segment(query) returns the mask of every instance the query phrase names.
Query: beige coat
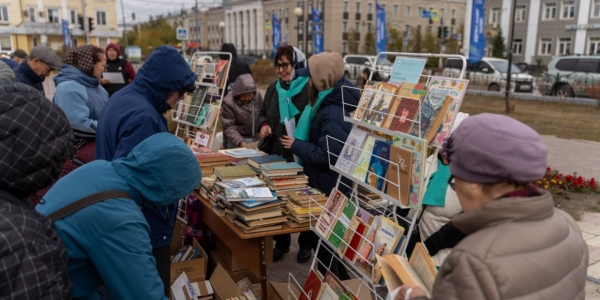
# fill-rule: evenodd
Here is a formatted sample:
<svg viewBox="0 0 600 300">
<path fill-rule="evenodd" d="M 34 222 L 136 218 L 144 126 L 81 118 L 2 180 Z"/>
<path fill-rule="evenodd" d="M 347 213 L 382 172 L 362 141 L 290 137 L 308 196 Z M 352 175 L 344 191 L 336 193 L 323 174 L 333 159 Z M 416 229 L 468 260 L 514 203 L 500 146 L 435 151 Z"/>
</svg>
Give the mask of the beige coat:
<svg viewBox="0 0 600 300">
<path fill-rule="evenodd" d="M 544 190 L 541 196 L 523 198 L 519 197 L 505 198 L 492 201 L 479 209 L 454 216 L 451 221 L 454 226 L 468 234 L 452 251 L 443 264 L 436 278 L 431 299 L 485 299 L 489 300 L 502 299 L 554 299 L 559 300 L 584 299 L 585 295 L 584 291 L 588 262 L 588 253 L 587 246 L 575 221 L 564 212 L 554 208 L 554 202 L 550 193 Z"/>
</svg>

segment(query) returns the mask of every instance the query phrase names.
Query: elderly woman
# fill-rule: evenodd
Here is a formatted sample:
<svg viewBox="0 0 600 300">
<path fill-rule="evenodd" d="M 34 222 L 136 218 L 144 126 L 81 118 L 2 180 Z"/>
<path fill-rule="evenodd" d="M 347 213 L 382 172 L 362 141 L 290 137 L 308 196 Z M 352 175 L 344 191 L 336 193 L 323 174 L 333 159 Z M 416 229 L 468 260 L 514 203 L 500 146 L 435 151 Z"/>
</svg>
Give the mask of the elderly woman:
<svg viewBox="0 0 600 300">
<path fill-rule="evenodd" d="M 555 208 L 551 192 L 537 189 L 531 184 L 543 176 L 547 166 L 547 148 L 539 134 L 526 125 L 507 116 L 484 113 L 465 119 L 444 145 L 444 152 L 450 164 L 450 185 L 456 192 L 464 213 L 453 216 L 450 223 L 467 235 L 452 251 L 441 267 L 433 286 L 432 299 L 585 299 L 584 291 L 588 262 L 588 250 L 577 224 L 568 214 Z M 417 287 L 403 286 L 396 291 L 395 299 L 427 299 L 423 290 Z"/>
<path fill-rule="evenodd" d="M 245 147 L 256 140 L 257 136 L 255 129 L 259 112 L 263 102 L 262 94 L 257 90 L 252 74 L 244 74 L 239 76 L 231 86 L 231 92 L 227 94 L 223 100 L 221 117 L 223 122 L 223 129 L 226 139 L 223 143 L 229 148 Z"/>
</svg>

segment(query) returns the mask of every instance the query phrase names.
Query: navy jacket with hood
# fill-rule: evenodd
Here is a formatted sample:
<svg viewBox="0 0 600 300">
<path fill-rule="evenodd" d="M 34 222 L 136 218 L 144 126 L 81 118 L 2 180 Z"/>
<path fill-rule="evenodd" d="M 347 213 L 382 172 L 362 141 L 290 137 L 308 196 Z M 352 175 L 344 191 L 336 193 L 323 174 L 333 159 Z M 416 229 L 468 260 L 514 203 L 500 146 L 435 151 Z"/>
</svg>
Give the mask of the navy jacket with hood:
<svg viewBox="0 0 600 300">
<path fill-rule="evenodd" d="M 342 89 L 342 86 L 354 87 L 354 86 L 346 77 L 342 77 L 335 85 L 333 90 L 323 101 L 312 122 L 311 121 L 308 141 L 301 141 L 296 139 L 291 148 L 292 152 L 302 159 L 305 174 L 309 177 L 309 186 L 316 188 L 328 194 L 336 184 L 339 174 L 335 171 L 329 169 L 329 164 L 335 165 L 337 158 L 342 151 L 343 145 L 337 142 L 332 138 L 345 142 L 352 128 L 352 124 L 344 121 L 344 115 L 349 117 L 351 112 L 355 110 L 359 100 L 360 94 L 358 90 L 347 88 Z M 328 157 L 327 136 L 330 136 L 329 141 L 329 151 L 336 154 L 330 156 L 331 162 Z M 344 94 L 344 102 L 349 105 L 342 107 L 342 91 Z M 346 193 L 346 189 L 340 184 L 340 190 Z M 350 186 L 350 181 L 345 178 L 344 182 Z"/>
<path fill-rule="evenodd" d="M 13 69 L 14 73 L 16 77 L 16 81 L 19 82 L 24 83 L 34 88 L 43 93 L 44 93 L 43 83 L 45 79 L 34 72 L 28 64 L 26 60 L 21 63 L 17 68 Z"/>
<path fill-rule="evenodd" d="M 130 151 L 142 141 L 155 133 L 168 132 L 166 119 L 162 114 L 171 108 L 166 102 L 168 94 L 174 91 L 180 90 L 196 81 L 197 76 L 174 47 L 162 46 L 153 51 L 135 77 L 133 82 L 113 95 L 106 104 L 100 115 L 98 126 L 96 145 L 96 159 L 102 159 L 110 161 L 128 155 Z M 147 208 L 143 210 L 151 229 L 151 238 L 154 249 L 170 245 L 173 229 L 176 205 L 173 204 L 166 208 Z"/>
<path fill-rule="evenodd" d="M 239 76 L 244 74 L 248 74 L 252 75 L 251 69 L 250 69 L 249 65 L 242 61 L 237 58 L 237 51 L 234 45 L 230 43 L 224 43 L 221 48 L 221 52 L 227 52 L 231 53 L 232 58 L 230 63 L 230 67 L 226 84 L 226 87 L 228 87 L 236 81 Z M 229 59 L 229 56 L 225 55 L 221 55 L 221 59 Z M 230 90 L 226 89 L 225 94 L 226 96 Z"/>
</svg>

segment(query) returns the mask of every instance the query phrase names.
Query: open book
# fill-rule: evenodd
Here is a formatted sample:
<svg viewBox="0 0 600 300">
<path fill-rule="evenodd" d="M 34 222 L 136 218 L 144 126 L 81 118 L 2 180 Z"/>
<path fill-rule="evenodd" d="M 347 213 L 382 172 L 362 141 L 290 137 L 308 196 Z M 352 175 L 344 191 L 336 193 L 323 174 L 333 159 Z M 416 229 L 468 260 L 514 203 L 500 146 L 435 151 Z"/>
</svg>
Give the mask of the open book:
<svg viewBox="0 0 600 300">
<path fill-rule="evenodd" d="M 417 243 L 410 258 L 410 259 L 393 254 L 381 256 L 377 256 L 378 261 L 389 292 L 391 292 L 403 285 L 407 285 L 412 287 L 419 286 L 426 292 L 428 297 L 430 297 L 437 272 L 434 262 L 421 243 Z"/>
</svg>

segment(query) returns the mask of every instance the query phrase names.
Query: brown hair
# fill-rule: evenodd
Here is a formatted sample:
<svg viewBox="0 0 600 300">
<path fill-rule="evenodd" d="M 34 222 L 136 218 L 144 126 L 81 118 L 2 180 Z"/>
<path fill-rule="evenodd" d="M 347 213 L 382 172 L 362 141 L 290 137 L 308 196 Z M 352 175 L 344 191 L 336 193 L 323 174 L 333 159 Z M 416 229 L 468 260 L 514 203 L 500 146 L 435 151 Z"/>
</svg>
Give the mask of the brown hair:
<svg viewBox="0 0 600 300">
<path fill-rule="evenodd" d="M 293 57 L 294 51 L 292 46 L 282 46 L 278 48 L 275 56 L 274 63 L 276 65 L 279 60 L 283 60 L 282 57 L 284 57 L 284 56 L 289 59 L 289 62 L 293 64 Z"/>
<path fill-rule="evenodd" d="M 94 64 L 95 64 L 101 61 L 101 54 L 102 56 L 105 52 L 104 50 L 96 46 L 93 46 L 91 50 L 92 54 L 92 60 Z"/>
</svg>

